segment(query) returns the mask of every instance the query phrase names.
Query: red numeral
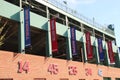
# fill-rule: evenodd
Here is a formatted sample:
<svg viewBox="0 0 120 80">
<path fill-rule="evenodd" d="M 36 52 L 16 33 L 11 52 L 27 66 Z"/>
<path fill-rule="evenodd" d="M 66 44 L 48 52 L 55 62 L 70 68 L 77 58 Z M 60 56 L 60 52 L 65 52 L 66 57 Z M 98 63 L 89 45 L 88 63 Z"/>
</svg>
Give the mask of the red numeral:
<svg viewBox="0 0 120 80">
<path fill-rule="evenodd" d="M 19 61 L 18 63 L 19 67 L 18 72 L 20 72 L 20 74 L 23 70 L 22 69 L 22 61 Z"/>
<path fill-rule="evenodd" d="M 29 70 L 29 63 L 28 62 L 24 62 L 24 66 L 21 60 L 20 62 L 19 60 L 18 65 L 19 65 L 18 72 L 23 73 L 21 72 L 26 71 L 26 74 Z"/>
<path fill-rule="evenodd" d="M 69 74 L 72 75 L 76 75 L 77 73 L 77 67 L 73 66 L 69 66 L 68 68 L 69 70 Z"/>
<path fill-rule="evenodd" d="M 86 76 L 92 75 L 92 70 L 90 68 L 86 68 L 85 70 L 86 74 Z"/>
<path fill-rule="evenodd" d="M 58 65 L 54 64 L 50 64 L 48 68 L 48 72 L 50 72 L 52 74 L 58 74 Z"/>
</svg>

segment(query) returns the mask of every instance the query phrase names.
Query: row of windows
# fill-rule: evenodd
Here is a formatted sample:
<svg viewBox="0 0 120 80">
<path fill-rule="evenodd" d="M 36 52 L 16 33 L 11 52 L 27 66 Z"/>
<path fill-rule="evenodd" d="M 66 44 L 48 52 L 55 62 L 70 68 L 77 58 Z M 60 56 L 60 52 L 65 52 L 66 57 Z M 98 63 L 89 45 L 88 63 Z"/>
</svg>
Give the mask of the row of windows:
<svg viewBox="0 0 120 80">
<path fill-rule="evenodd" d="M 48 80 L 45 78 L 35 78 L 32 80 Z M 0 79 L 1 80 L 15 80 L 12 78 L 2 78 L 4 79 Z M 109 77 L 104 77 L 103 80 L 111 80 L 111 78 Z M 61 78 L 58 80 L 69 80 L 71 79 L 65 78 Z M 115 80 L 120 80 L 120 78 L 116 78 Z M 87 80 L 85 79 L 78 79 L 81 80 Z M 95 80 L 101 80 L 99 79 L 92 79 Z"/>
</svg>

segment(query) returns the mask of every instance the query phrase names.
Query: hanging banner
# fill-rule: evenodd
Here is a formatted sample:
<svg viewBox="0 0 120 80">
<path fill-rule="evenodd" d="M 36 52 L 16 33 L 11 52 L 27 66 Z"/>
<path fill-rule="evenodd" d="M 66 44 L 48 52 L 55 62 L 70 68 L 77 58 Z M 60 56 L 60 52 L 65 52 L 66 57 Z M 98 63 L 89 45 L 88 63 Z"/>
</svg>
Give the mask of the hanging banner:
<svg viewBox="0 0 120 80">
<path fill-rule="evenodd" d="M 77 55 L 76 50 L 76 31 L 74 30 L 77 30 L 73 27 L 70 27 L 71 39 L 71 43 L 72 55 Z"/>
<path fill-rule="evenodd" d="M 99 38 L 98 41 L 98 49 L 100 61 L 104 61 L 104 55 L 105 57 L 102 45 L 102 39 Z"/>
<path fill-rule="evenodd" d="M 86 46 L 87 58 L 89 59 L 93 58 L 92 49 L 91 42 L 90 33 L 88 32 L 86 32 Z"/>
<path fill-rule="evenodd" d="M 110 63 L 114 63 L 115 62 L 114 58 L 114 54 L 112 48 L 112 41 L 108 41 L 107 43 L 108 47 L 108 53 L 109 55 Z"/>
<path fill-rule="evenodd" d="M 57 52 L 58 50 L 57 35 L 56 34 L 56 20 L 57 19 L 54 18 L 50 19 L 50 25 L 51 37 L 52 48 L 52 52 Z"/>
<path fill-rule="evenodd" d="M 120 47 L 118 47 L 118 52 L 120 55 Z"/>
<path fill-rule="evenodd" d="M 31 41 L 30 32 L 30 8 L 29 7 L 25 7 L 24 10 L 24 22 L 25 34 L 25 47 L 27 47 L 31 45 Z"/>
</svg>

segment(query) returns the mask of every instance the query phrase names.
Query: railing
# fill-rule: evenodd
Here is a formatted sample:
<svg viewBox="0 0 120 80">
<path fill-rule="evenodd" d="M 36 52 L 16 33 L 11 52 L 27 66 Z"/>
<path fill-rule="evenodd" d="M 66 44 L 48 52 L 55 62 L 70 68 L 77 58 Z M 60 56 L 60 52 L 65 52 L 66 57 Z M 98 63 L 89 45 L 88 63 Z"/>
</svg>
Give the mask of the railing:
<svg viewBox="0 0 120 80">
<path fill-rule="evenodd" d="M 88 18 L 83 15 L 79 13 L 75 10 L 72 9 L 68 7 L 64 4 L 61 3 L 56 0 L 42 0 L 49 3 L 57 7 L 57 8 L 61 9 L 66 12 L 74 16 L 87 23 L 93 26 L 106 32 L 112 35 L 116 35 L 113 33 L 115 32 L 110 29 L 94 21 L 94 18 L 93 20 Z"/>
<path fill-rule="evenodd" d="M 112 35 L 116 35 L 113 33 L 115 32 L 106 27 L 98 23 L 93 20 L 86 17 L 79 13 L 75 10 L 74 10 L 59 2 L 55 0 L 43 0 L 46 1 L 51 4 L 57 7 L 58 8 L 59 8 L 72 15 L 87 23 L 102 30 L 103 30 L 108 33 Z"/>
</svg>

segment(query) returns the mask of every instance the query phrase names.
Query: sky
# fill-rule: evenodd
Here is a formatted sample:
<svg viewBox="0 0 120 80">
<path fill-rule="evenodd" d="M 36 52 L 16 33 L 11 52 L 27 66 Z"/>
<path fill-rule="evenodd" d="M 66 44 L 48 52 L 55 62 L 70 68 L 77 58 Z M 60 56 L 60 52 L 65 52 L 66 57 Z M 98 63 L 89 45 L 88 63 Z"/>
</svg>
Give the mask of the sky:
<svg viewBox="0 0 120 80">
<path fill-rule="evenodd" d="M 91 19 L 93 19 L 94 16 L 95 23 L 96 22 L 97 22 L 103 25 L 105 25 L 114 24 L 115 32 L 116 39 L 117 45 L 119 48 L 120 46 L 120 36 L 119 38 L 120 34 L 120 0 L 57 0 L 61 2 L 65 1 L 67 2 L 66 6 L 71 8 L 75 10 L 79 13 Z"/>
</svg>

